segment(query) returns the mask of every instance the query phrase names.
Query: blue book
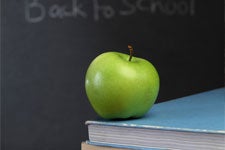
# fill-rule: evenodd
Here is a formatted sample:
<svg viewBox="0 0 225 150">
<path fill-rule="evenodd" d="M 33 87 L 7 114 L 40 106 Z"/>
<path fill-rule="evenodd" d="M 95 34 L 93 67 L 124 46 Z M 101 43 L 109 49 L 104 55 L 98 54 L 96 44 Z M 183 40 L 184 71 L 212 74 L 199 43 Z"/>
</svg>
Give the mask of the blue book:
<svg viewBox="0 0 225 150">
<path fill-rule="evenodd" d="M 173 100 L 157 104 L 155 104 L 152 108 L 144 117 L 138 119 L 122 120 L 114 121 L 100 119 L 85 121 L 88 128 L 89 139 L 87 143 L 100 146 L 108 146 L 121 148 L 140 149 L 168 149 L 213 150 L 225 150 L 225 88 L 217 89 L 197 94 L 180 98 Z"/>
</svg>

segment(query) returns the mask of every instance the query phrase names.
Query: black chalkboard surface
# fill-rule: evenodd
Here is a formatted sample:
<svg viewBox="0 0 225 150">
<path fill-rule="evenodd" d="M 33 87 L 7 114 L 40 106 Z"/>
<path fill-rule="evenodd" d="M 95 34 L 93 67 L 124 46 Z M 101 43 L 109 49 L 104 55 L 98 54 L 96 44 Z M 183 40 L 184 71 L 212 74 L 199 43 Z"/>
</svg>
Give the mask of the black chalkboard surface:
<svg viewBox="0 0 225 150">
<path fill-rule="evenodd" d="M 160 93 L 156 102 L 160 102 L 223 86 L 223 0 L 214 1 L 210 0 L 201 1 L 193 0 L 122 0 L 118 1 L 108 0 L 21 0 L 2 0 L 1 5 L 1 111 L 1 148 L 5 150 L 16 150 L 20 149 L 27 150 L 69 150 L 80 149 L 80 143 L 87 139 L 87 131 L 84 121 L 96 117 L 87 99 L 84 88 L 85 73 L 90 62 L 98 55 L 107 51 L 115 51 L 128 53 L 127 44 L 133 45 L 135 52 L 135 56 L 147 59 L 153 63 L 159 72 L 161 82 Z"/>
</svg>

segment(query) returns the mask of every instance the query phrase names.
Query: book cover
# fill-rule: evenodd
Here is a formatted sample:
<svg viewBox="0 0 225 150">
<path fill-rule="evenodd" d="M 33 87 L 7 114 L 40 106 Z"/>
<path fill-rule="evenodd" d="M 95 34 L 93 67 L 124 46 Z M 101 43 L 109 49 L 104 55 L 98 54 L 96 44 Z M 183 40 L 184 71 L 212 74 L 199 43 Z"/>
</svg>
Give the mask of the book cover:
<svg viewBox="0 0 225 150">
<path fill-rule="evenodd" d="M 214 90 L 201 93 L 180 98 L 163 103 L 155 104 L 151 110 L 143 117 L 138 119 L 122 120 L 105 120 L 101 119 L 95 120 L 90 120 L 86 122 L 89 130 L 89 143 L 93 144 L 132 148 L 132 147 L 153 148 L 178 148 L 185 147 L 185 149 L 225 149 L 225 88 L 220 88 Z M 134 138 L 138 139 L 136 143 Z"/>
</svg>

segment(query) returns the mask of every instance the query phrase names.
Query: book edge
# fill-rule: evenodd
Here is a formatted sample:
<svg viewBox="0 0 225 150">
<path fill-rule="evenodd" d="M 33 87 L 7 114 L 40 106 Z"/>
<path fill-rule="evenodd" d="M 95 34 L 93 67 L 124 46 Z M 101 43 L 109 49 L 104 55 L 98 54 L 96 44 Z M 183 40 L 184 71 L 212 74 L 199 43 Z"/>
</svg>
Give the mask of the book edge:
<svg viewBox="0 0 225 150">
<path fill-rule="evenodd" d="M 158 126 L 144 125 L 128 124 L 117 124 L 105 122 L 101 122 L 88 120 L 84 123 L 88 126 L 89 125 L 109 126 L 115 126 L 123 128 L 123 127 L 128 128 L 143 128 L 148 129 L 163 130 L 183 132 L 191 132 L 206 133 L 221 134 L 225 134 L 225 130 L 208 130 L 200 129 L 184 128 L 176 128 L 172 127 Z"/>
<path fill-rule="evenodd" d="M 166 150 L 162 148 L 150 147 L 152 148 L 143 147 L 139 147 L 127 145 L 122 145 L 114 143 L 99 142 L 95 142 L 87 140 L 86 143 L 90 144 L 91 145 L 101 146 L 105 146 L 117 148 L 133 149 L 146 150 Z"/>
<path fill-rule="evenodd" d="M 177 128 L 173 127 L 159 126 L 143 125 L 137 124 L 125 124 L 127 123 L 120 124 L 109 122 L 107 122 L 103 120 L 101 121 L 87 120 L 85 123 L 86 126 L 93 124 L 98 125 L 113 126 L 124 127 L 141 128 L 146 128 L 160 130 L 167 130 L 174 131 L 189 132 L 193 132 L 208 133 L 221 134 L 225 134 L 225 130 L 213 130 L 201 129 L 185 128 Z M 215 91 L 220 90 L 224 90 L 225 88 L 225 87 L 221 87 L 219 88 L 213 89 L 211 90 L 198 93 L 195 94 L 182 97 L 170 100 L 171 101 L 175 101 L 180 99 L 181 98 L 189 97 L 191 96 L 200 95 L 204 93 L 214 92 Z M 168 100 L 167 102 L 169 102 Z"/>
</svg>

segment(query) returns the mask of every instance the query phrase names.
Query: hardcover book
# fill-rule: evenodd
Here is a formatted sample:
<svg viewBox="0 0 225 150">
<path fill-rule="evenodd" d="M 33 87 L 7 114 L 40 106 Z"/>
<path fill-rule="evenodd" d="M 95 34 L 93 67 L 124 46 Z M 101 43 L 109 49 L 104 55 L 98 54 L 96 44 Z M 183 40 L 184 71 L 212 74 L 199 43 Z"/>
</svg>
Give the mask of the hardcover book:
<svg viewBox="0 0 225 150">
<path fill-rule="evenodd" d="M 119 148 L 142 149 L 184 149 L 191 150 L 195 149 L 202 150 L 225 150 L 225 87 L 184 97 L 154 105 L 150 111 L 142 118 L 125 120 L 104 120 L 102 119 L 85 121 L 88 128 L 89 139 L 87 142 L 92 145 L 105 146 L 110 146 Z"/>
</svg>

